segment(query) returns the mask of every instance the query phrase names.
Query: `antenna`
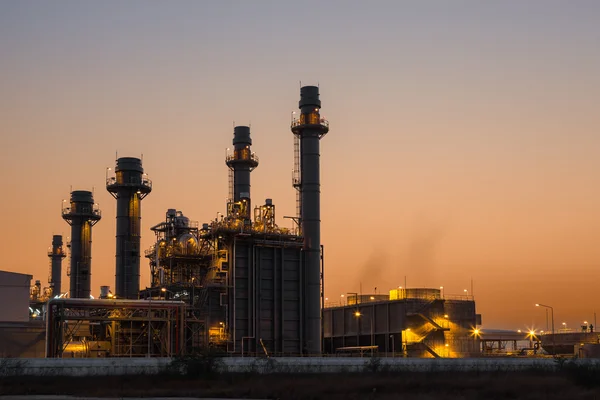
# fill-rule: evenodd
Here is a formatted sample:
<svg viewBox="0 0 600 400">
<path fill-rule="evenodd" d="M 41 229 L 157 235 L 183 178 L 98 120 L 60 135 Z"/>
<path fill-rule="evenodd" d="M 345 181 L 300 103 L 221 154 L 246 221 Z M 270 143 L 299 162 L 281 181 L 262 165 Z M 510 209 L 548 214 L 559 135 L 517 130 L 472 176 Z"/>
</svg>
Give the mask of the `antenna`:
<svg viewBox="0 0 600 400">
<path fill-rule="evenodd" d="M 115 160 L 118 160 L 118 151 L 115 151 Z"/>
<path fill-rule="evenodd" d="M 143 164 L 143 153 L 141 153 L 141 160 Z"/>
</svg>

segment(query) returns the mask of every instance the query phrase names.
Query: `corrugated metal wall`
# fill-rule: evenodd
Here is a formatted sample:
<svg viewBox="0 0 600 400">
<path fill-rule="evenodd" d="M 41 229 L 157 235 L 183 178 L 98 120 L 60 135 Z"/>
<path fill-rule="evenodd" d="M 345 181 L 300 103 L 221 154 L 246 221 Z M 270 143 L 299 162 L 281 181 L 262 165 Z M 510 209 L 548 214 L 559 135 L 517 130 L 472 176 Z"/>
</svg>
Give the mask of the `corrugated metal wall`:
<svg viewBox="0 0 600 400">
<path fill-rule="evenodd" d="M 299 355 L 302 350 L 302 317 L 303 309 L 302 264 L 301 249 L 297 247 L 287 247 L 269 246 L 254 242 L 237 240 L 233 252 L 234 265 L 230 277 L 230 292 L 229 305 L 231 309 L 228 321 L 233 336 L 234 352 L 255 353 L 263 353 L 262 342 L 270 355 Z"/>
</svg>

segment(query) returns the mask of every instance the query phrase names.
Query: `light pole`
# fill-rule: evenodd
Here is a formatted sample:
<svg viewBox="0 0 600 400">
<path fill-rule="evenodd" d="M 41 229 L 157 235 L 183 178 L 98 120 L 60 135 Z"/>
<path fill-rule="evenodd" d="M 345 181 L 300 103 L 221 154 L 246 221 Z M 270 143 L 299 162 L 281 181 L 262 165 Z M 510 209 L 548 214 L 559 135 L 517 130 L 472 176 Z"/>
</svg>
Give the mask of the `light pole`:
<svg viewBox="0 0 600 400">
<path fill-rule="evenodd" d="M 395 357 L 395 342 L 394 335 L 390 335 L 390 337 L 392 345 L 392 357 Z"/>
<path fill-rule="evenodd" d="M 148 336 L 147 340 L 148 344 L 147 349 L 147 357 L 151 357 L 151 340 L 152 336 L 151 327 L 151 307 L 152 295 L 152 291 L 150 288 L 148 300 L 149 300 L 148 306 L 149 304 L 148 311 L 148 326 L 147 330 L 148 330 L 147 334 Z"/>
<path fill-rule="evenodd" d="M 371 315 L 370 317 L 370 329 L 371 327 L 370 334 L 370 342 L 371 352 L 371 356 L 373 356 L 374 338 L 374 332 L 373 319 Z M 357 311 L 356 310 L 355 315 L 357 318 L 357 320 L 364 315 Z M 358 328 L 358 324 L 357 322 L 357 326 Z"/>
<path fill-rule="evenodd" d="M 411 329 L 410 328 L 406 328 L 404 331 L 403 336 L 403 351 L 405 359 L 407 356 L 408 358 L 408 331 L 409 333 Z"/>
<path fill-rule="evenodd" d="M 554 322 L 553 307 L 546 305 L 538 303 L 535 303 L 536 307 L 543 307 L 551 310 L 551 314 L 552 332 L 553 348 L 553 352 L 556 352 L 555 343 L 555 337 Z"/>
<path fill-rule="evenodd" d="M 164 287 L 163 288 L 162 286 L 161 291 L 163 294 L 164 301 L 165 300 L 167 300 L 166 296 L 168 291 L 168 293 L 172 294 L 171 295 L 175 294 L 173 292 Z"/>
</svg>

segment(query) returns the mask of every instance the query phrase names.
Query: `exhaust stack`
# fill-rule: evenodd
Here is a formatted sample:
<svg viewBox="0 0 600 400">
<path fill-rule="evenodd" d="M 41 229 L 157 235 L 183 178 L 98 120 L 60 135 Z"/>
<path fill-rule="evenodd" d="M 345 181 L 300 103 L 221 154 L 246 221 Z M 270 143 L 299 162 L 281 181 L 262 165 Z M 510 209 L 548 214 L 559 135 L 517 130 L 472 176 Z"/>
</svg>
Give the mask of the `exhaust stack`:
<svg viewBox="0 0 600 400">
<path fill-rule="evenodd" d="M 53 235 L 52 246 L 48 252 L 48 256 L 50 260 L 50 270 L 48 283 L 49 283 L 51 290 L 51 298 L 61 294 L 62 262 L 66 255 L 63 249 L 63 242 L 62 235 Z"/>
<path fill-rule="evenodd" d="M 230 199 L 230 205 L 228 205 L 228 214 L 231 215 L 241 212 L 240 217 L 246 220 L 250 219 L 251 200 L 250 197 L 250 174 L 259 164 L 258 158 L 251 150 L 252 140 L 250 136 L 250 127 L 246 126 L 234 126 L 233 153 L 226 156 L 226 163 L 233 175 L 232 177 Z M 241 205 L 241 207 L 235 207 L 236 204 Z"/>
<path fill-rule="evenodd" d="M 123 157 L 116 160 L 115 175 L 109 177 L 107 169 L 106 190 L 117 200 L 116 221 L 116 277 L 115 294 L 118 298 L 127 299 L 138 299 L 140 272 L 141 207 L 141 201 L 152 191 L 152 184 L 143 170 L 141 159 L 129 157 Z"/>
<path fill-rule="evenodd" d="M 321 250 L 320 227 L 320 140 L 329 130 L 328 122 L 320 116 L 321 102 L 319 98 L 319 88 L 315 86 L 305 86 L 301 88 L 299 105 L 300 113 L 299 118 L 293 118 L 291 126 L 292 133 L 298 137 L 300 142 L 300 159 L 299 174 L 296 181 L 300 194 L 300 224 L 303 237 L 304 265 L 306 287 L 305 306 L 306 325 L 305 332 L 305 347 L 308 354 L 321 354 Z"/>
<path fill-rule="evenodd" d="M 63 201 L 62 214 L 63 219 L 71 226 L 70 259 L 70 266 L 68 272 L 70 279 L 70 298 L 82 298 L 89 299 L 91 290 L 91 258 L 92 228 L 101 218 L 101 213 L 94 201 L 92 192 L 80 190 L 71 192 L 70 202 Z"/>
</svg>

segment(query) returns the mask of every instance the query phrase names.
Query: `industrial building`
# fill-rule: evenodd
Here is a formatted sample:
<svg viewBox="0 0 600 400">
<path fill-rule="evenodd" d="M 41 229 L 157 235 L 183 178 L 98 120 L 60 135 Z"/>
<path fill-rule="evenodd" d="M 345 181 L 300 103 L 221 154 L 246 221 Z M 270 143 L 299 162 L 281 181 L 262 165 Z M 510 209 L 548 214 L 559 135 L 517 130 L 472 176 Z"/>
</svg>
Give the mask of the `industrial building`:
<svg viewBox="0 0 600 400">
<path fill-rule="evenodd" d="M 391 289 L 388 299 L 383 295 L 361 295 L 353 292 L 347 296 L 345 304 L 325 308 L 323 324 L 324 342 L 324 353 L 339 355 L 361 355 L 375 352 L 393 356 L 424 357 L 440 358 L 445 357 L 471 357 L 480 354 L 480 337 L 478 328 L 481 324 L 481 316 L 476 313 L 474 299 L 470 296 L 442 296 L 439 289 L 416 288 L 412 289 Z"/>
<path fill-rule="evenodd" d="M 296 215 L 283 217 L 294 221 L 293 229 L 277 225 L 276 205 L 270 197 L 257 202 L 251 194 L 251 172 L 259 166 L 259 159 L 253 150 L 250 126 L 234 126 L 232 148 L 226 155 L 225 164 L 229 173 L 229 191 L 224 214 L 218 213 L 214 220 L 199 224 L 174 207 L 165 211 L 165 218 L 151 227 L 156 242 L 143 253 L 150 267 L 150 283 L 140 289 L 141 237 L 141 201 L 154 189 L 140 158 L 124 157 L 116 159 L 116 169 L 106 169 L 106 189 L 116 200 L 115 293 L 102 285 L 100 299 L 90 298 L 92 228 L 102 217 L 91 191 L 73 190 L 70 201 L 63 201 L 62 217 L 71 225 L 71 238 L 68 242 L 70 287 L 66 296 L 60 282 L 61 264 L 66 255 L 61 236 L 54 236 L 48 255 L 51 263 L 48 289 L 36 283 L 31 292 L 32 320 L 45 322 L 45 356 L 50 357 L 117 357 L 172 356 L 212 350 L 233 356 L 257 355 L 284 356 L 361 353 L 365 351 L 419 357 L 461 357 L 476 354 L 479 344 L 473 332 L 480 323 L 473 299 L 453 299 L 434 289 L 407 289 L 392 291 L 389 296 L 380 294 L 348 296 L 346 304 L 325 308 L 323 282 L 324 251 L 320 235 L 320 140 L 329 132 L 329 122 L 320 116 L 321 103 L 318 86 L 305 86 L 300 89 L 299 113 L 293 113 L 290 128 L 294 141 L 292 186 L 296 191 Z"/>
<path fill-rule="evenodd" d="M 0 301 L 6 305 L 10 303 L 11 307 L 0 307 L 0 358 L 17 357 L 25 358 L 38 357 L 44 357 L 45 329 L 43 322 L 39 319 L 31 321 L 30 295 L 32 275 L 4 271 L 0 271 Z M 34 284 L 34 288 L 39 286 Z"/>
</svg>

